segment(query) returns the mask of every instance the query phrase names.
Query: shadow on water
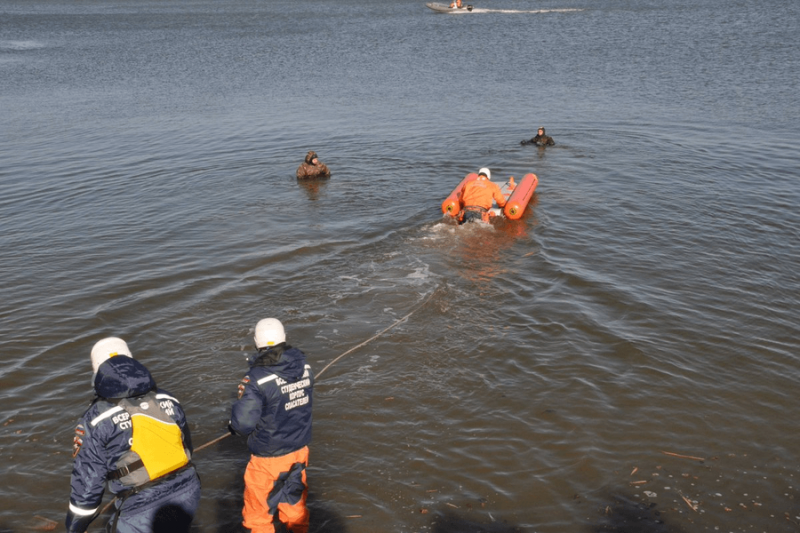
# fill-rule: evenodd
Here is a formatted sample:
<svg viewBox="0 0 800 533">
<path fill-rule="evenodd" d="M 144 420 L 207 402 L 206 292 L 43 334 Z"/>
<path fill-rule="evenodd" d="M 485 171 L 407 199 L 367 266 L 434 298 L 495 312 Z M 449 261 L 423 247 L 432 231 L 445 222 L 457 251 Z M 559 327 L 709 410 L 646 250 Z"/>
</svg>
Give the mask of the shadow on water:
<svg viewBox="0 0 800 533">
<path fill-rule="evenodd" d="M 470 519 L 465 518 L 449 510 L 437 513 L 436 521 L 432 528 L 433 533 L 515 533 L 524 531 L 522 528 L 502 522 L 491 522 L 487 524 Z"/>
<path fill-rule="evenodd" d="M 687 533 L 681 527 L 667 524 L 654 503 L 646 504 L 622 493 L 609 493 L 604 500 L 596 501 L 598 517 L 595 522 L 584 529 L 585 533 Z M 480 521 L 449 510 L 436 512 L 432 529 L 433 533 L 516 533 L 530 530 L 504 521 Z"/>
<path fill-rule="evenodd" d="M 333 533 L 340 532 L 344 533 L 348 530 L 342 517 L 317 497 L 313 491 L 309 490 L 308 505 L 311 515 L 309 529 L 309 533 Z"/>
<path fill-rule="evenodd" d="M 582 530 L 588 533 L 686 533 L 684 529 L 666 523 L 656 505 L 643 503 L 628 495 L 618 492 L 609 492 L 604 499 L 594 500 L 598 517 L 595 522 Z M 528 529 L 502 521 L 487 521 L 465 516 L 448 509 L 434 513 L 431 528 L 434 533 L 521 533 Z M 225 491 L 231 497 L 217 500 L 217 532 L 222 533 L 235 533 L 248 531 L 241 526 L 242 497 L 244 488 L 243 475 L 247 461 L 238 461 L 230 483 Z M 347 527 L 342 517 L 322 501 L 310 489 L 308 499 L 308 505 L 311 513 L 309 533 L 347 533 Z M 198 529 L 191 525 L 192 517 L 177 505 L 166 505 L 155 514 L 153 533 L 187 533 Z M 43 522 L 27 526 L 27 530 L 50 531 L 56 529 L 56 523 L 42 518 Z M 288 531 L 282 524 L 276 522 L 276 533 L 284 533 Z M 14 533 L 12 529 L 0 523 L 0 533 Z"/>
<path fill-rule="evenodd" d="M 655 503 L 645 504 L 621 493 L 609 493 L 606 498 L 606 505 L 601 504 L 599 511 L 601 515 L 595 524 L 591 525 L 586 529 L 587 533 L 686 533 L 683 529 L 673 525 L 667 525 Z"/>
</svg>

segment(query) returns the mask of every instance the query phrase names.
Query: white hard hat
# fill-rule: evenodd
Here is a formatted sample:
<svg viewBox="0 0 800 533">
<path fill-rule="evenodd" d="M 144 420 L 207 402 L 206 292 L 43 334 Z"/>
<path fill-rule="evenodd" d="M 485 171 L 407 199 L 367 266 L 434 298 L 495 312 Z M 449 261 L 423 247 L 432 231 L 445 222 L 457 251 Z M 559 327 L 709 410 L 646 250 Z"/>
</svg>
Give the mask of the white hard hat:
<svg viewBox="0 0 800 533">
<path fill-rule="evenodd" d="M 115 337 L 108 337 L 97 342 L 92 349 L 91 354 L 91 360 L 94 374 L 96 374 L 100 365 L 111 357 L 121 355 L 133 357 L 126 342 L 119 338 Z"/>
<path fill-rule="evenodd" d="M 286 338 L 284 328 L 282 324 L 278 319 L 272 318 L 267 318 L 259 321 L 255 328 L 254 340 L 255 344 L 258 349 L 274 346 L 285 342 Z"/>
<path fill-rule="evenodd" d="M 487 168 L 484 167 L 479 170 L 478 175 L 484 175 L 488 178 L 487 179 L 491 180 L 491 171 Z"/>
</svg>

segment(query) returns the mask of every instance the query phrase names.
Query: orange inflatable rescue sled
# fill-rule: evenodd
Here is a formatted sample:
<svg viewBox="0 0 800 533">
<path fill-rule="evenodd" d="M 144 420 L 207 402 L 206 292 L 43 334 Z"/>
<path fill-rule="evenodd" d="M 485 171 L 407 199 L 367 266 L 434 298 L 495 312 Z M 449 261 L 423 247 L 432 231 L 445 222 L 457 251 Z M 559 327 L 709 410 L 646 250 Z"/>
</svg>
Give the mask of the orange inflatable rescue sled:
<svg viewBox="0 0 800 533">
<path fill-rule="evenodd" d="M 444 214 L 453 217 L 457 217 L 461 209 L 461 194 L 465 185 L 470 182 L 476 180 L 479 176 L 475 173 L 469 173 L 450 194 L 442 203 L 442 210 Z"/>
<path fill-rule="evenodd" d="M 503 215 L 510 220 L 516 220 L 521 218 L 538 184 L 538 177 L 532 173 L 527 173 L 517 185 L 514 180 L 513 176 L 501 187 L 501 191 L 506 199 L 506 205 L 502 210 L 498 207 L 493 207 L 489 213 L 494 217 Z M 458 217 L 461 210 L 461 196 L 464 186 L 479 177 L 476 173 L 469 173 L 441 204 L 443 214 L 454 218 Z"/>
</svg>

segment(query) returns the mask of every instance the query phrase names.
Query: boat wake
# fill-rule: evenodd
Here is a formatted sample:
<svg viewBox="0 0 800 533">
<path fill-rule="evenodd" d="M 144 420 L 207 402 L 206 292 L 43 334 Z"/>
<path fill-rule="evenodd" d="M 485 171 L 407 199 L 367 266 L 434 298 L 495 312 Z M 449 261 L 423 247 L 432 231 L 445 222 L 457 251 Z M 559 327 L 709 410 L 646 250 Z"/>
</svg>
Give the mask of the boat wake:
<svg viewBox="0 0 800 533">
<path fill-rule="evenodd" d="M 21 51 L 36 50 L 46 48 L 46 44 L 42 42 L 33 40 L 2 40 L 0 43 L 0 50 L 4 51 L 8 50 L 13 51 Z"/>
<path fill-rule="evenodd" d="M 472 13 L 492 13 L 515 14 L 533 14 L 556 13 L 579 12 L 585 10 L 581 8 L 572 8 L 550 9 L 526 10 L 499 9 L 477 8 L 473 8 Z"/>
<path fill-rule="evenodd" d="M 585 10 L 582 8 L 559 8 L 547 9 L 527 10 L 505 9 L 478 8 L 468 4 L 460 8 L 450 7 L 450 3 L 444 3 L 430 2 L 425 5 L 436 12 L 455 15 L 457 14 L 478 13 L 494 13 L 517 14 L 534 14 L 557 13 L 577 12 Z"/>
</svg>

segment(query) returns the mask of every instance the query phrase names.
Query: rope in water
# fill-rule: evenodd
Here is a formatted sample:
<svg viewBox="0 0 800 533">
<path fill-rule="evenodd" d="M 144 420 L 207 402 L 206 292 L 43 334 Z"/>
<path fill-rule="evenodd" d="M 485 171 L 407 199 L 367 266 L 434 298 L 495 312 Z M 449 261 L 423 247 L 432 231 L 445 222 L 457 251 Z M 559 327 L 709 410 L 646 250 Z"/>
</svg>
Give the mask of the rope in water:
<svg viewBox="0 0 800 533">
<path fill-rule="evenodd" d="M 330 367 L 347 355 L 371 342 L 405 321 L 421 308 L 432 298 L 436 291 L 434 289 L 419 305 L 406 315 L 395 322 L 372 337 L 345 352 L 338 356 L 324 367 L 314 378 L 317 379 Z M 231 433 L 226 433 L 194 449 L 195 453 L 214 444 L 223 440 L 231 435 Z M 114 497 L 101 511 L 99 515 L 105 514 L 118 498 Z"/>
<path fill-rule="evenodd" d="M 330 367 L 346 355 L 362 347 L 408 319 L 412 315 L 426 304 L 432 297 L 435 291 L 432 291 L 415 309 L 374 336 L 340 355 L 333 360 L 320 371 L 315 377 L 317 379 Z"/>
</svg>

